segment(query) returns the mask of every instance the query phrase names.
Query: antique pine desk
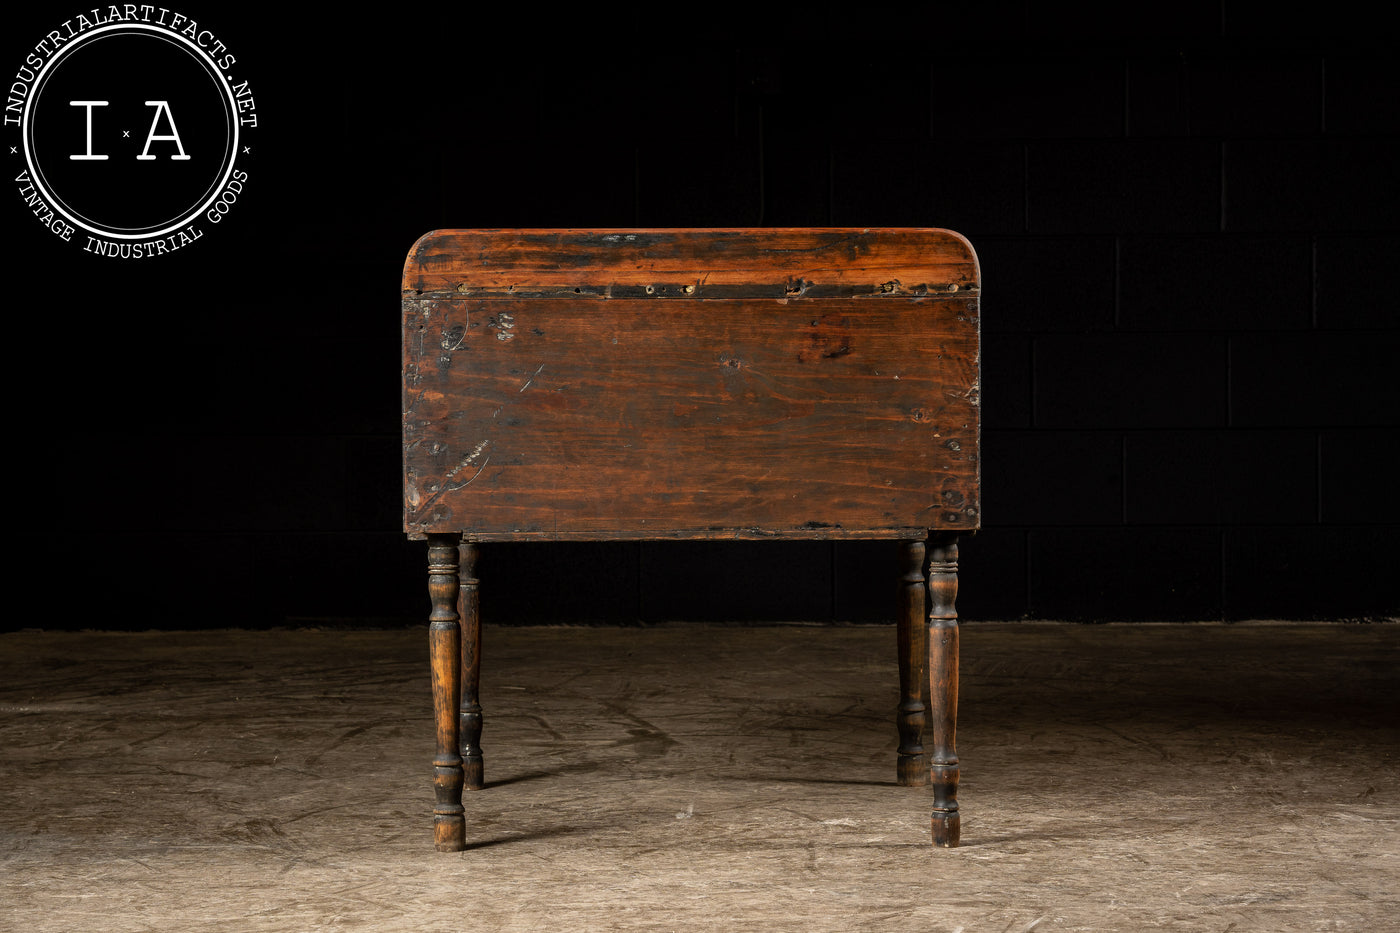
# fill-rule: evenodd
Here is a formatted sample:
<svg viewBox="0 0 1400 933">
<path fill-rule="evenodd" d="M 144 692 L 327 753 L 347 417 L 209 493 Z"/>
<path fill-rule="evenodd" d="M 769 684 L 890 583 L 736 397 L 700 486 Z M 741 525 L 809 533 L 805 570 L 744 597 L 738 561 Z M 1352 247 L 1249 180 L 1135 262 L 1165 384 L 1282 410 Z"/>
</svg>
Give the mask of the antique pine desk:
<svg viewBox="0 0 1400 933">
<path fill-rule="evenodd" d="M 411 538 L 428 540 L 431 666 L 437 741 L 434 818 L 437 849 L 465 848 L 463 789 L 483 787 L 477 546 L 493 542 L 697 539 L 890 539 L 900 541 L 896 600 L 899 677 L 897 778 L 900 785 L 933 785 L 933 844 L 957 846 L 957 537 L 979 528 L 979 269 L 972 247 L 956 233 L 935 229 L 677 229 L 669 230 L 445 230 L 422 236 L 406 259 L 402 284 L 403 525 Z"/>
</svg>

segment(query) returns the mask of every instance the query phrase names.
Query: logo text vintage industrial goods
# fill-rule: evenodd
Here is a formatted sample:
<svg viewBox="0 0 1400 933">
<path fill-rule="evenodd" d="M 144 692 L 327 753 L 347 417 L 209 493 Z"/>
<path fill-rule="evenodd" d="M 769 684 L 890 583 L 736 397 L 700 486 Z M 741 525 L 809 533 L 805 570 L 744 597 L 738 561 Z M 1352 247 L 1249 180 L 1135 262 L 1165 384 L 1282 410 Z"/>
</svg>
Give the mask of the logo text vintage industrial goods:
<svg viewBox="0 0 1400 933">
<path fill-rule="evenodd" d="M 64 20 L 35 41 L 7 88 L 3 125 L 13 181 L 22 209 L 33 214 L 38 227 L 92 255 L 125 259 L 157 258 L 195 243 L 225 220 L 248 189 L 252 139 L 258 124 L 255 97 L 235 55 L 212 25 L 150 3 L 95 7 Z"/>
</svg>

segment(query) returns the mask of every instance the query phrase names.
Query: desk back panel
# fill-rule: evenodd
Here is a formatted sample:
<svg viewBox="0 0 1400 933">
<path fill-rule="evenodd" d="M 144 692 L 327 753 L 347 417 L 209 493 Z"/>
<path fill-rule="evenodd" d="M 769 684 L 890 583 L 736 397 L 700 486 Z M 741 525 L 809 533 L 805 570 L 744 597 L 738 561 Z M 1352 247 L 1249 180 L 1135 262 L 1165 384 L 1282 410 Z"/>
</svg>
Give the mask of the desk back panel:
<svg viewBox="0 0 1400 933">
<path fill-rule="evenodd" d="M 403 282 L 403 422 L 405 530 L 415 537 L 431 532 L 462 532 L 476 541 L 690 538 L 923 538 L 930 529 L 969 533 L 979 526 L 979 273 L 972 249 L 959 235 L 936 229 L 439 231 L 421 238 L 407 259 Z"/>
</svg>

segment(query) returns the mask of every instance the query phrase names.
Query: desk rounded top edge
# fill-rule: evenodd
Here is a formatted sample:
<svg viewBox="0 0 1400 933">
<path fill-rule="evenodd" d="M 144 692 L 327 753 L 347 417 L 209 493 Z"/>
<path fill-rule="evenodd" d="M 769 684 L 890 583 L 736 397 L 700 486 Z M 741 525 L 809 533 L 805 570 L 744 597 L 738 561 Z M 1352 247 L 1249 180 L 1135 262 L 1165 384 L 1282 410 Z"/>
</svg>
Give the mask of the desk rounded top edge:
<svg viewBox="0 0 1400 933">
<path fill-rule="evenodd" d="M 683 283 L 692 278 L 711 286 L 782 283 L 791 297 L 802 297 L 810 284 L 870 285 L 890 291 L 892 286 L 928 286 L 914 295 L 975 294 L 980 287 L 980 262 L 969 240 L 955 231 L 933 227 L 722 227 L 718 228 L 634 228 L 600 229 L 565 228 L 437 229 L 420 236 L 406 256 L 401 285 L 405 297 L 515 287 L 618 284 L 635 286 L 652 280 Z"/>
</svg>

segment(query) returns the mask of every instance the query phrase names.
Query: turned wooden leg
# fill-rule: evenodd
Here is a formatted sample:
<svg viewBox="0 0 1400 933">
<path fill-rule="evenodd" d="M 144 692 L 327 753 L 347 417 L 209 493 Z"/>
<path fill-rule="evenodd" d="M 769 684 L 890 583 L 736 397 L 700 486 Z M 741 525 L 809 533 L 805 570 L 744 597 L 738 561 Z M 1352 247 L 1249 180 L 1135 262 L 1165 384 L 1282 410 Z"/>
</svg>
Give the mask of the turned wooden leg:
<svg viewBox="0 0 1400 933">
<path fill-rule="evenodd" d="M 927 659 L 925 606 L 924 541 L 899 542 L 900 574 L 898 592 L 897 617 L 898 655 L 901 699 L 898 707 L 897 722 L 900 740 L 897 763 L 897 783 L 902 786 L 923 786 L 929 783 L 929 769 L 923 746 L 926 709 L 924 699 L 927 683 L 924 666 Z"/>
<path fill-rule="evenodd" d="M 459 751 L 459 728 L 461 637 L 457 604 L 459 585 L 459 534 L 429 534 L 429 590 L 431 601 L 429 640 L 436 739 L 436 754 L 434 760 L 434 831 L 436 848 L 440 851 L 459 851 L 465 849 L 465 822 L 462 802 L 463 766 Z"/>
<path fill-rule="evenodd" d="M 470 790 L 480 790 L 484 785 L 484 767 L 482 750 L 480 744 L 483 725 L 483 715 L 479 700 L 481 645 L 481 630 L 479 600 L 479 583 L 476 572 L 478 545 L 465 541 L 460 547 L 461 569 L 458 609 L 461 622 L 461 661 L 460 752 L 463 762 L 465 787 Z"/>
<path fill-rule="evenodd" d="M 957 568 L 957 535 L 940 533 L 931 538 L 928 586 L 929 592 L 928 659 L 931 737 L 930 778 L 934 788 L 934 801 L 931 821 L 933 845 L 953 848 L 959 844 L 960 820 L 956 798 L 959 778 L 959 767 L 955 745 L 958 686 L 959 633 L 955 606 L 958 587 Z"/>
</svg>

